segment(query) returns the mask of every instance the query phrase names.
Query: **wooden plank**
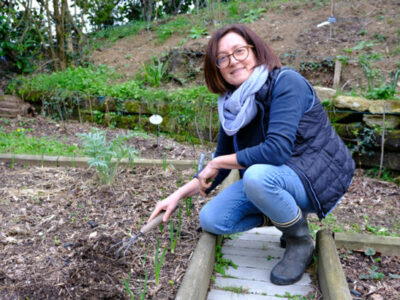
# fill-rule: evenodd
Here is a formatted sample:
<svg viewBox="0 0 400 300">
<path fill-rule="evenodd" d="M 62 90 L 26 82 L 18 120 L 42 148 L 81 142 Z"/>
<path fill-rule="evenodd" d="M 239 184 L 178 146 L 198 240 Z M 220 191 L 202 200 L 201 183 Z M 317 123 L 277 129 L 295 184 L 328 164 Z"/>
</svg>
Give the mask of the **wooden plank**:
<svg viewBox="0 0 400 300">
<path fill-rule="evenodd" d="M 249 293 L 256 294 L 264 294 L 270 296 L 285 295 L 285 293 L 289 293 L 292 295 L 306 295 L 314 290 L 310 286 L 306 285 L 292 285 L 280 286 L 269 283 L 264 281 L 250 280 L 245 280 L 230 278 L 217 277 L 215 281 L 215 286 L 221 289 L 225 287 L 231 287 L 247 289 Z M 340 299 L 339 297 L 335 300 Z"/>
<path fill-rule="evenodd" d="M 233 277 L 237 279 L 248 280 L 254 280 L 271 283 L 270 282 L 270 270 L 261 269 L 257 268 L 242 267 L 238 267 L 237 269 L 230 267 L 229 269 L 225 271 L 225 275 Z M 301 280 L 292 285 L 308 285 L 311 283 L 311 279 L 309 273 L 305 273 L 301 279 Z M 223 277 L 218 275 L 217 277 Z"/>
<path fill-rule="evenodd" d="M 256 233 L 250 232 L 246 232 L 241 234 L 236 238 L 233 239 L 247 240 L 245 241 L 255 240 L 273 242 L 280 242 L 280 236 L 282 235 L 272 235 L 259 233 L 255 232 Z"/>
<path fill-rule="evenodd" d="M 228 291 L 214 289 L 210 291 L 208 295 L 207 300 L 279 300 L 288 299 L 279 297 L 262 295 L 256 294 L 240 294 Z"/>
<path fill-rule="evenodd" d="M 280 237 L 282 234 L 283 233 L 274 226 L 265 226 L 263 227 L 257 227 L 247 231 L 245 233 L 263 234 L 266 235 L 277 235 Z"/>
<path fill-rule="evenodd" d="M 268 250 L 270 247 L 275 249 L 279 247 L 279 243 L 277 243 L 275 238 L 269 238 L 273 240 L 274 241 L 267 241 L 268 237 L 265 237 L 263 241 L 257 240 L 248 240 L 240 239 L 226 240 L 224 243 L 225 246 L 237 247 L 239 248 L 258 249 Z"/>
<path fill-rule="evenodd" d="M 224 259 L 232 260 L 237 266 L 255 268 L 270 270 L 280 261 L 280 258 L 275 257 L 268 260 L 267 258 L 253 257 L 249 256 L 235 255 L 225 254 L 223 255 Z"/>
<path fill-rule="evenodd" d="M 187 271 L 186 271 L 180 288 L 179 289 L 175 300 L 186 300 L 190 299 L 197 300 L 206 299 L 208 288 L 214 264 L 215 255 L 216 236 L 206 232 L 203 232 L 197 245 L 189 264 Z"/>
<path fill-rule="evenodd" d="M 340 80 L 342 68 L 342 62 L 338 59 L 336 59 L 334 70 L 333 88 L 335 89 L 338 88 L 339 84 L 340 84 Z M 321 100 L 323 100 L 322 98 Z"/>
<path fill-rule="evenodd" d="M 400 256 L 400 238 L 398 237 L 377 236 L 369 234 L 361 234 L 339 233 L 335 233 L 334 236 L 335 243 L 337 248 L 341 248 L 343 247 L 350 250 L 359 249 L 366 249 L 369 247 L 375 250 L 380 252 L 384 255 L 395 256 Z"/>
<path fill-rule="evenodd" d="M 221 250 L 224 255 L 241 255 L 246 256 L 259 257 L 267 259 L 272 256 L 273 257 L 283 257 L 284 251 L 284 249 L 279 247 L 270 247 L 266 250 L 262 249 L 259 249 L 243 248 L 226 246 L 224 245 Z"/>
<path fill-rule="evenodd" d="M 324 300 L 335 300 L 339 299 L 344 300 L 348 300 L 352 299 L 344 273 L 336 250 L 336 246 L 332 236 L 326 229 L 317 232 L 317 241 L 318 263 L 318 279 L 320 287 L 324 296 Z"/>
</svg>

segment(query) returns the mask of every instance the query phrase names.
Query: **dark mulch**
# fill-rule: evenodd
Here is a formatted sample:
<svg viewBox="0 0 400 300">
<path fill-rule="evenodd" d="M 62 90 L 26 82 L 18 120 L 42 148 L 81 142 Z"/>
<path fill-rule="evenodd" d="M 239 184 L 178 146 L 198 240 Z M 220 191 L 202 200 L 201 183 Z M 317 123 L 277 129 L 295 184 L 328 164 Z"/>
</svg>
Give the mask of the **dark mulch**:
<svg viewBox="0 0 400 300">
<path fill-rule="evenodd" d="M 170 247 L 169 234 L 169 226 L 165 226 L 163 233 L 158 229 L 138 239 L 126 256 L 126 260 L 114 258 L 115 248 L 110 251 L 111 246 L 127 236 L 137 234 L 153 209 L 156 202 L 172 192 L 188 178 L 193 175 L 193 171 L 165 171 L 161 168 L 121 170 L 113 187 L 99 186 L 93 170 L 69 168 L 23 167 L 16 164 L 13 168 L 8 164 L 0 163 L 0 174 L 2 184 L 0 191 L 0 299 L 124 299 L 128 298 L 121 278 L 129 278 L 129 284 L 136 298 L 139 294 L 140 286 L 144 286 L 145 273 L 148 272 L 147 298 L 162 299 L 173 299 L 179 286 L 199 236 L 198 210 L 206 199 L 202 197 L 194 199 L 189 218 L 183 202 L 182 209 L 182 232 L 173 255 L 168 249 L 160 274 L 160 285 L 155 284 L 154 264 L 158 238 L 161 250 Z M 178 225 L 178 212 L 175 212 L 172 219 L 176 229 Z"/>
<path fill-rule="evenodd" d="M 379 300 L 400 299 L 400 257 L 386 256 L 376 253 L 373 255 L 365 255 L 369 252 L 361 251 L 351 251 L 344 249 L 340 249 L 339 253 L 343 268 L 344 269 L 351 293 L 354 299 L 370 299 Z"/>
<path fill-rule="evenodd" d="M 184 208 L 182 212 L 182 234 L 174 254 L 167 252 L 160 276 L 160 286 L 154 283 L 154 262 L 158 237 L 162 249 L 169 246 L 169 228 L 162 232 L 157 230 L 139 239 L 134 245 L 125 262 L 115 259 L 113 252 L 107 252 L 110 246 L 131 234 L 136 234 L 151 212 L 156 202 L 170 194 L 193 175 L 193 170 L 182 172 L 168 169 L 165 173 L 162 168 L 144 169 L 140 168 L 121 170 L 113 187 L 98 185 L 94 170 L 71 168 L 52 168 L 13 166 L 2 163 L 0 167 L 1 186 L 0 191 L 0 299 L 57 299 L 61 298 L 80 299 L 119 299 L 128 298 L 121 279 L 130 277 L 130 285 L 137 298 L 147 270 L 149 279 L 147 298 L 162 299 L 173 299 L 180 284 L 199 235 L 198 212 L 204 202 L 208 200 L 202 197 L 193 200 L 192 216 L 188 218 Z M 350 189 L 328 219 L 322 223 L 310 215 L 311 223 L 321 227 L 328 227 L 336 231 L 341 231 L 400 236 L 400 189 L 396 184 L 366 177 L 358 170 Z M 399 278 L 391 278 L 389 274 L 399 275 L 399 258 L 381 257 L 382 261 L 374 262 L 363 253 L 354 251 L 341 256 L 350 289 L 362 299 L 400 299 Z M 89 131 L 92 125 L 73 121 L 59 123 L 43 117 L 0 120 L 1 129 L 9 132 L 24 128 L 29 135 L 53 137 L 69 143 L 79 143 L 76 134 Z M 145 136 L 137 136 L 130 141 L 141 153 L 141 157 L 158 158 L 197 159 L 201 152 L 210 153 L 208 149 L 178 143 L 161 136 L 158 146 L 156 136 Z M 370 274 L 371 265 L 377 265 L 377 272 L 385 274 L 381 280 L 359 279 L 360 274 Z M 105 129 L 110 137 L 125 131 L 119 129 Z M 173 220 L 176 228 L 178 220 L 176 211 Z"/>
</svg>

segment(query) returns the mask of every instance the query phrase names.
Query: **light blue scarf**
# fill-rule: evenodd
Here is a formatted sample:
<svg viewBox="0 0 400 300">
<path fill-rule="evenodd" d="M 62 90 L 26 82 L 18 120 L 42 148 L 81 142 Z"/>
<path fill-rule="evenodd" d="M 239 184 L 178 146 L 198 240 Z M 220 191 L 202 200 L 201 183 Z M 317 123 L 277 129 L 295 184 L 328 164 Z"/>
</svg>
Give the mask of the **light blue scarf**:
<svg viewBox="0 0 400 300">
<path fill-rule="evenodd" d="M 255 101 L 255 94 L 263 85 L 265 83 L 268 76 L 268 70 L 264 65 L 255 67 L 250 77 L 244 82 L 233 92 L 228 92 L 218 97 L 218 111 L 220 120 L 225 133 L 230 136 L 234 135 L 242 128 L 251 122 L 257 113 L 257 107 Z"/>
</svg>

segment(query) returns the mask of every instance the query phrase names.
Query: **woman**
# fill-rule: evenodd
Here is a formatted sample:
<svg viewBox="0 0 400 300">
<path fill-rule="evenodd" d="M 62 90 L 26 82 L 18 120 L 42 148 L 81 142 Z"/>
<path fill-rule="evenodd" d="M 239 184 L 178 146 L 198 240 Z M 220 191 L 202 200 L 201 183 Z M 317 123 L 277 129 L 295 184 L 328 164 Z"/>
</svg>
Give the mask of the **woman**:
<svg viewBox="0 0 400 300">
<path fill-rule="evenodd" d="M 209 42 L 204 63 L 205 80 L 210 91 L 219 94 L 218 109 L 221 125 L 215 158 L 193 179 L 157 205 L 149 220 L 150 221 L 162 211 L 166 211 L 163 221 L 167 221 L 180 199 L 200 193 L 206 195 L 225 178 L 231 169 L 240 169 L 241 179 L 220 193 L 203 207 L 200 213 L 200 223 L 203 229 L 215 234 L 230 234 L 247 230 L 270 222 L 282 232 L 282 239 L 287 244 L 284 256 L 271 272 L 271 282 L 280 285 L 292 284 L 300 279 L 312 257 L 314 245 L 308 229 L 306 213 L 315 213 L 321 218 L 325 218 L 337 204 L 350 185 L 355 166 L 349 151 L 332 127 L 314 90 L 302 76 L 293 70 L 282 68 L 278 58 L 256 34 L 244 25 L 228 25 L 216 31 Z"/>
</svg>

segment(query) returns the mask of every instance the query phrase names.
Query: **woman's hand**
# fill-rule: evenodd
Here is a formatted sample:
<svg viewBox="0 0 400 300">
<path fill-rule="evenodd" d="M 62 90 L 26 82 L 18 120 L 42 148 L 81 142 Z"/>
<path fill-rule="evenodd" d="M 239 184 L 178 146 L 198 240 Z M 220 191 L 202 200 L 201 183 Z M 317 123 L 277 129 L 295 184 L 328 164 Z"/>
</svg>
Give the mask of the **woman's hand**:
<svg viewBox="0 0 400 300">
<path fill-rule="evenodd" d="M 165 215 L 163 217 L 163 221 L 164 223 L 168 221 L 170 217 L 170 216 L 175 209 L 180 199 L 178 197 L 174 197 L 174 194 L 173 194 L 161 201 L 156 204 L 155 208 L 147 222 L 148 223 L 154 219 L 156 217 L 163 211 L 165 211 Z"/>
<path fill-rule="evenodd" d="M 197 178 L 194 178 L 165 199 L 157 203 L 154 210 L 151 215 L 147 222 L 148 223 L 156 217 L 163 211 L 165 211 L 165 215 L 163 217 L 163 223 L 167 222 L 169 220 L 170 216 L 175 209 L 181 199 L 195 195 L 199 193 L 199 182 Z"/>
<path fill-rule="evenodd" d="M 211 186 L 213 178 L 214 179 L 215 178 L 219 171 L 219 169 L 215 167 L 213 163 L 211 162 L 207 164 L 207 165 L 198 175 L 199 182 L 200 188 L 200 193 L 204 196 L 206 196 L 206 190 Z"/>
</svg>

